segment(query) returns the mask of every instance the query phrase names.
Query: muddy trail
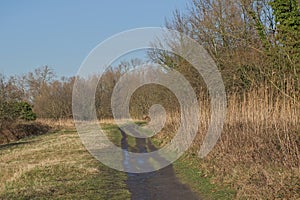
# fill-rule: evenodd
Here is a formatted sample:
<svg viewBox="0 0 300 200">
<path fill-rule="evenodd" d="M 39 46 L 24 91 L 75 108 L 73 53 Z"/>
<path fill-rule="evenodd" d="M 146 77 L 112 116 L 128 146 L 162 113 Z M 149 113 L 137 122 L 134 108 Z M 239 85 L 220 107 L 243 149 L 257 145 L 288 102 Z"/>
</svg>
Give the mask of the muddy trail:
<svg viewBox="0 0 300 200">
<path fill-rule="evenodd" d="M 188 186 L 181 183 L 176 176 L 172 164 L 162 169 L 147 173 L 127 173 L 127 186 L 132 195 L 131 199 L 134 200 L 180 200 L 184 199 L 189 200 L 197 200 L 201 199 L 198 195 L 192 192 Z M 157 150 L 154 146 L 149 139 L 141 138 L 135 138 L 135 146 L 133 147 L 129 146 L 127 134 L 121 129 L 120 130 L 122 135 L 121 144 L 122 149 L 138 153 L 145 153 L 149 151 L 153 151 Z M 125 154 L 123 157 L 124 160 L 123 164 L 125 169 L 127 167 L 132 167 L 133 164 L 129 165 Z M 130 130 L 131 132 L 135 130 Z"/>
</svg>

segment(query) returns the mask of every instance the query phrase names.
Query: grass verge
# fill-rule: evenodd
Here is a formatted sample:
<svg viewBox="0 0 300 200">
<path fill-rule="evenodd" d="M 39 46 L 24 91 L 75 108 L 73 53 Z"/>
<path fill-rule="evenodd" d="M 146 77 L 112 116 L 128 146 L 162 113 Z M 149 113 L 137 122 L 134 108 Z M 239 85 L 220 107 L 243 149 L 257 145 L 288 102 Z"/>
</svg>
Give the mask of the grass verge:
<svg viewBox="0 0 300 200">
<path fill-rule="evenodd" d="M 84 148 L 77 134 L 74 130 L 68 130 L 54 133 L 26 138 L 16 142 L 0 146 L 0 199 L 121 199 L 130 199 L 130 192 L 127 190 L 125 182 L 127 178 L 126 174 L 109 168 L 103 165 L 92 157 Z"/>
</svg>

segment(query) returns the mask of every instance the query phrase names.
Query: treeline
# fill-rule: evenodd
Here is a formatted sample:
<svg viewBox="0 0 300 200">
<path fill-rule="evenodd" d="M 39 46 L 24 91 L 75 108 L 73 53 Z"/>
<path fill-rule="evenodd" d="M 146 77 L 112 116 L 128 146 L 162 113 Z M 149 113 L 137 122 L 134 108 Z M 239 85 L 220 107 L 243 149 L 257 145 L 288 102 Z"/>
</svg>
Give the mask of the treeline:
<svg viewBox="0 0 300 200">
<path fill-rule="evenodd" d="M 132 83 L 139 81 L 140 76 L 134 71 L 135 67 L 143 62 L 137 59 L 129 61 L 124 61 L 116 67 L 108 67 L 101 77 L 95 74 L 87 79 L 83 79 L 79 77 L 67 77 L 58 78 L 53 70 L 48 66 L 44 66 L 36 69 L 32 72 L 21 76 L 15 76 L 7 77 L 0 75 L 0 90 L 1 96 L 0 100 L 1 122 L 9 124 L 19 119 L 32 120 L 37 118 L 58 119 L 73 119 L 72 106 L 72 95 L 74 83 L 77 78 L 77 84 L 85 88 L 87 94 L 83 93 L 74 96 L 82 99 L 82 106 L 90 106 L 93 102 L 87 102 L 87 95 L 92 83 L 97 85 L 94 102 L 98 118 L 100 119 L 113 118 L 111 106 L 111 97 L 116 84 L 124 73 L 131 71 L 128 76 Z M 131 98 L 130 103 L 130 111 L 133 118 L 140 118 L 144 115 L 148 114 L 149 108 L 154 104 L 162 104 L 166 110 L 170 112 L 178 109 L 179 105 L 175 96 L 168 88 L 158 85 L 153 85 L 149 84 L 137 89 Z M 149 78 L 156 76 L 156 68 L 141 72 Z M 88 119 L 89 111 L 88 107 L 86 113 L 82 116 L 84 120 Z M 123 92 L 127 92 L 126 88 Z"/>
<path fill-rule="evenodd" d="M 0 75 L 0 112 L 1 126 L 2 128 L 18 120 L 34 120 L 38 117 L 43 118 L 51 118 L 55 119 L 66 118 L 72 118 L 72 112 L 71 108 L 72 98 L 72 90 L 75 77 L 57 79 L 54 71 L 49 66 L 45 66 L 36 69 L 32 72 L 21 76 L 17 76 L 5 77 L 4 75 Z"/>
<path fill-rule="evenodd" d="M 116 67 L 109 67 L 104 73 L 101 78 L 96 74 L 87 79 L 83 79 L 79 77 L 67 77 L 57 78 L 55 71 L 48 66 L 40 67 L 29 73 L 21 76 L 17 76 L 6 77 L 3 75 L 0 76 L 0 110 L 1 124 L 9 124 L 20 119 L 29 120 L 35 120 L 36 118 L 59 119 L 73 119 L 72 108 L 72 95 L 74 83 L 77 78 L 78 83 L 87 91 L 91 88 L 91 84 L 97 84 L 97 88 L 95 96 L 95 103 L 98 119 L 113 118 L 111 107 L 111 96 L 115 86 L 122 75 L 143 62 L 136 59 L 128 62 L 124 61 Z M 140 117 L 148 112 L 150 106 L 156 103 L 164 104 L 170 111 L 172 106 L 167 102 L 173 95 L 168 89 L 158 86 L 159 88 L 150 85 L 137 90 L 135 94 L 132 98 L 130 110 L 134 117 Z M 86 94 L 83 93 L 78 95 L 82 100 L 83 106 L 90 106 L 91 102 L 87 102 Z M 148 76 L 155 76 L 154 69 L 146 72 Z M 134 73 L 130 75 L 132 81 L 138 81 Z M 88 113 L 90 109 L 86 109 Z"/>
<path fill-rule="evenodd" d="M 73 97 L 79 99 L 76 103 L 76 107 L 85 108 L 76 119 L 89 120 L 93 109 L 90 105 L 94 104 L 96 109 L 97 119 L 110 119 L 114 118 L 112 108 L 112 97 L 114 90 L 120 89 L 119 94 L 123 96 L 119 98 L 116 106 L 124 105 L 125 100 L 128 96 L 128 90 L 133 86 L 138 84 L 145 76 L 148 79 L 153 79 L 157 78 L 157 70 L 162 70 L 155 67 L 142 68 L 144 67 L 139 68 L 139 65 L 144 63 L 140 60 L 135 59 L 130 61 L 122 61 L 120 65 L 108 67 L 101 77 L 98 75 L 89 76 L 88 80 L 77 76 L 77 84 Z M 148 115 L 150 107 L 155 104 L 160 104 L 165 108 L 167 112 L 177 111 L 179 108 L 179 104 L 173 92 L 166 87 L 156 84 L 146 84 L 136 89 L 130 98 L 129 107 L 130 114 L 132 118 L 137 118 L 141 119 L 144 115 Z M 124 80 L 124 75 L 126 72 L 126 84 L 119 88 L 116 89 L 116 85 L 122 76 Z M 86 97 L 91 95 L 95 95 L 95 102 L 87 102 L 91 99 Z M 97 85 L 95 94 L 91 91 L 92 85 Z"/>
<path fill-rule="evenodd" d="M 295 0 L 288 1 L 282 0 L 229 0 L 218 0 L 214 1 L 206 0 L 193 0 L 185 13 L 176 10 L 172 19 L 165 22 L 168 28 L 182 32 L 193 38 L 203 46 L 213 58 L 222 74 L 228 94 L 233 93 L 240 93 L 255 88 L 263 87 L 275 89 L 278 93 L 295 101 L 299 98 L 300 50 L 300 22 L 299 3 Z M 27 118 L 20 115 L 22 109 L 33 111 L 29 120 L 36 117 L 59 119 L 72 118 L 72 93 L 75 77 L 65 78 L 58 78 L 53 70 L 47 65 L 22 76 L 6 77 L 0 75 L 0 89 L 1 119 Z M 123 62 L 116 67 L 108 68 L 99 82 L 97 74 L 88 80 L 81 80 L 88 85 L 94 81 L 98 82 L 96 97 L 96 106 L 98 118 L 112 118 L 110 98 L 116 83 L 117 83 L 122 74 L 142 63 L 136 59 L 129 62 Z M 177 105 L 173 94 L 165 87 L 148 85 L 138 89 L 132 98 L 130 110 L 137 117 L 147 113 L 150 106 L 154 103 L 165 104 L 167 109 L 178 109 L 170 101 Z M 206 87 L 199 73 L 183 59 L 169 53 L 152 51 L 148 53 L 152 60 L 157 63 L 165 64 L 171 68 L 176 69 L 188 79 L 198 95 L 202 94 Z M 17 108 L 13 113 L 11 107 Z M 148 77 L 152 72 L 148 71 Z M 16 103 L 21 105 L 12 106 Z"/>
</svg>

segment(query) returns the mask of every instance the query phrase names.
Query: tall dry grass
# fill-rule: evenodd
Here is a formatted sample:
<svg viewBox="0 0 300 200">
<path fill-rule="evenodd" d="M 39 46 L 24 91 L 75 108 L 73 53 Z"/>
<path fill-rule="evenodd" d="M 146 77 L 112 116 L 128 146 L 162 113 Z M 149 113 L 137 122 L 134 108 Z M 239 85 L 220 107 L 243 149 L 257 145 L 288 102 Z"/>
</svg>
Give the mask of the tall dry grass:
<svg viewBox="0 0 300 200">
<path fill-rule="evenodd" d="M 58 129 L 58 130 L 66 128 L 74 128 L 74 123 L 73 119 L 59 119 L 43 118 L 39 118 L 35 121 L 42 124 L 47 125 L 54 128 L 54 129 Z"/>
<path fill-rule="evenodd" d="M 200 160 L 199 164 L 205 175 L 212 176 L 212 181 L 229 185 L 237 190 L 237 199 L 300 199 L 300 193 L 299 185 L 300 175 L 299 165 L 300 161 L 300 155 L 299 151 L 300 145 L 300 114 L 299 97 L 295 96 L 297 99 L 282 94 L 272 87 L 263 86 L 240 94 L 234 93 L 227 96 L 227 114 L 221 137 L 212 151 L 205 158 Z M 191 159 L 199 159 L 191 155 L 196 155 L 201 145 L 208 128 L 210 116 L 210 107 L 209 100 L 203 96 L 199 102 L 199 109 L 201 117 L 199 125 L 199 134 L 197 135 L 189 154 Z M 163 139 L 166 144 L 172 137 L 171 133 L 175 132 L 180 122 L 180 117 L 179 113 L 171 113 L 168 117 L 168 122 L 162 134 L 158 134 L 159 140 Z"/>
</svg>

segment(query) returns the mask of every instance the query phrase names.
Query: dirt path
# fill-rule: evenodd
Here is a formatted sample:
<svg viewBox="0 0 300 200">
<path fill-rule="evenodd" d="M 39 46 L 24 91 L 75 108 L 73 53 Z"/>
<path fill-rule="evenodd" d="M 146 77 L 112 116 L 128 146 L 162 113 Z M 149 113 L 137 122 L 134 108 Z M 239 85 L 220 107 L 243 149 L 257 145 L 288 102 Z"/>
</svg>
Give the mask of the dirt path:
<svg viewBox="0 0 300 200">
<path fill-rule="evenodd" d="M 131 173 L 127 173 L 128 178 L 127 183 L 128 188 L 132 195 L 131 199 L 134 200 L 183 200 L 199 200 L 200 198 L 189 189 L 189 187 L 181 183 L 175 175 L 172 164 L 164 168 L 157 171 L 146 173 L 139 174 Z M 143 152 L 147 152 L 147 148 L 152 151 L 156 150 L 156 149 L 150 140 L 142 138 L 136 138 L 135 140 L 136 146 L 129 150 L 140 153 Z M 127 135 L 124 131 L 120 129 L 122 136 L 121 145 L 122 149 L 129 149 Z M 126 156 L 124 154 L 124 168 L 133 166 L 127 165 Z M 134 131 L 133 129 L 129 131 Z"/>
</svg>

